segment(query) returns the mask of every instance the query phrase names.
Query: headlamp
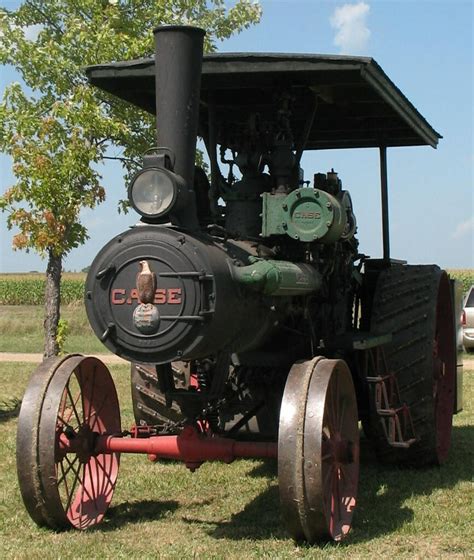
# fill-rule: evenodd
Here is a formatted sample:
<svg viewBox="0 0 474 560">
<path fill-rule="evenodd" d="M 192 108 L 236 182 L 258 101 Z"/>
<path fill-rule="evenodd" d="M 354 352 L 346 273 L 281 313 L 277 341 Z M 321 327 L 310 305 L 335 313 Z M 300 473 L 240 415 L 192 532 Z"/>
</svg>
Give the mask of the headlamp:
<svg viewBox="0 0 474 560">
<path fill-rule="evenodd" d="M 183 180 L 176 174 L 164 168 L 150 167 L 145 167 L 134 176 L 129 186 L 128 192 L 129 200 L 133 208 L 145 218 L 152 219 L 156 219 L 168 214 L 174 209 L 182 205 L 185 189 L 183 189 Z"/>
</svg>

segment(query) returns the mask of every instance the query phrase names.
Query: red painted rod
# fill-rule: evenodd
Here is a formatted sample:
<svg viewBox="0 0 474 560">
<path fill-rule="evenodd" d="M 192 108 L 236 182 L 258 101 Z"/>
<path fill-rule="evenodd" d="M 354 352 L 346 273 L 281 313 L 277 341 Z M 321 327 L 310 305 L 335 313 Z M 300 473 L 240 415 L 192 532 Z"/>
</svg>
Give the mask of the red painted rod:
<svg viewBox="0 0 474 560">
<path fill-rule="evenodd" d="M 101 436 L 96 440 L 95 453 L 110 453 L 114 452 L 127 453 L 142 453 L 161 458 L 181 460 L 187 463 L 201 463 L 207 461 L 219 461 L 230 462 L 237 458 L 277 458 L 277 444 L 272 442 L 242 442 L 224 438 L 201 436 L 195 433 L 191 434 L 187 433 L 176 436 L 157 436 L 146 438 L 125 438 L 109 436 Z"/>
<path fill-rule="evenodd" d="M 262 442 L 241 442 L 220 438 L 180 438 L 180 436 L 157 436 L 148 438 L 126 438 L 111 437 L 99 438 L 96 447 L 96 452 L 103 453 L 119 452 L 124 453 L 143 453 L 171 459 L 177 459 L 192 455 L 195 460 L 200 456 L 204 460 L 232 460 L 237 457 L 277 457 L 277 444 Z"/>
</svg>

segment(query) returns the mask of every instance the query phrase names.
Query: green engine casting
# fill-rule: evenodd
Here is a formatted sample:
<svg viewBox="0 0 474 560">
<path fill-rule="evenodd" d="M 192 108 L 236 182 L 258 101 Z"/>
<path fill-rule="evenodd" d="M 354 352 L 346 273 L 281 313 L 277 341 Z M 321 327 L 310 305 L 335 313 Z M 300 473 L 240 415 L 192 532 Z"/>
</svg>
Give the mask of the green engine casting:
<svg viewBox="0 0 474 560">
<path fill-rule="evenodd" d="M 316 241 L 324 243 L 332 243 L 340 239 L 343 235 L 347 225 L 347 213 L 343 203 L 334 196 L 320 189 L 304 188 L 298 188 L 287 195 L 279 194 L 263 193 L 262 224 L 262 236 L 267 237 L 274 235 L 287 235 L 293 239 L 305 242 L 311 242 Z"/>
</svg>

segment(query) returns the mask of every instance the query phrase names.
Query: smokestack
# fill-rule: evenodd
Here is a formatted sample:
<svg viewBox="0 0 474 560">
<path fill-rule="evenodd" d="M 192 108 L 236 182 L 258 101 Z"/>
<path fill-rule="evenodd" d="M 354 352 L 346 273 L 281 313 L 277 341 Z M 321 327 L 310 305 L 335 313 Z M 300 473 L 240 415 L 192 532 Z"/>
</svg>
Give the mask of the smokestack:
<svg viewBox="0 0 474 560">
<path fill-rule="evenodd" d="M 193 188 L 196 142 L 198 127 L 200 91 L 204 30 L 196 27 L 172 25 L 158 27 L 154 30 L 155 42 L 156 113 L 157 133 L 158 146 L 170 148 L 176 157 L 174 172 L 183 177 L 189 190 L 189 201 L 179 213 L 179 224 L 190 229 L 198 229 L 195 195 Z"/>
</svg>

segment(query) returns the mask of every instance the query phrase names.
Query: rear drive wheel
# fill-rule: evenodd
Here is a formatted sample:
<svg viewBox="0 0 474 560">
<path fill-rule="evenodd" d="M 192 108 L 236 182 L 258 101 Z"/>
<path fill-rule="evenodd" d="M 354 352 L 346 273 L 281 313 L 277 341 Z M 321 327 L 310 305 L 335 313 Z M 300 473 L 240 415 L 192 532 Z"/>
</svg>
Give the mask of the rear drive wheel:
<svg viewBox="0 0 474 560">
<path fill-rule="evenodd" d="M 395 448 L 388 444 L 372 402 L 369 424 L 373 442 L 380 460 L 389 463 L 405 463 L 417 466 L 432 464 L 442 464 L 447 458 L 450 445 L 455 385 L 456 351 L 452 302 L 448 274 L 435 266 L 397 266 L 381 273 L 378 279 L 372 308 L 371 331 L 375 334 L 392 333 L 392 341 L 385 348 L 388 370 L 396 375 L 401 403 L 409 406 L 417 441 L 407 449 Z"/>
</svg>

